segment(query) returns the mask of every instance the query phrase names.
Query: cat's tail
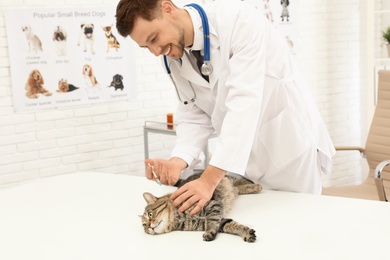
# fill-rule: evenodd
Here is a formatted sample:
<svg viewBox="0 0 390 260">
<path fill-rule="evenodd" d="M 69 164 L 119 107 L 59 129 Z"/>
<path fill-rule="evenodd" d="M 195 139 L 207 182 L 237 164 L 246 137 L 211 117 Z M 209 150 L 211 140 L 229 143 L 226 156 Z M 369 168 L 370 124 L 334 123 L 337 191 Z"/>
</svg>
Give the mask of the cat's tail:
<svg viewBox="0 0 390 260">
<path fill-rule="evenodd" d="M 239 195 L 246 194 L 254 194 L 258 193 L 262 190 L 262 186 L 259 184 L 246 184 L 238 186 L 237 185 L 238 193 Z"/>
</svg>

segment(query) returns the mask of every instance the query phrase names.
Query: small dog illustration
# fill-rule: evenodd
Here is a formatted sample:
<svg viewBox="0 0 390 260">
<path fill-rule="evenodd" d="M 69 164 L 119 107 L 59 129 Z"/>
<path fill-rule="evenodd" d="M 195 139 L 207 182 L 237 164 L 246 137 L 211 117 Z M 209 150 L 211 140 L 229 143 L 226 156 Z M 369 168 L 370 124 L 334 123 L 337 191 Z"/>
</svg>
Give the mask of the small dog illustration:
<svg viewBox="0 0 390 260">
<path fill-rule="evenodd" d="M 119 74 L 115 74 L 113 77 L 113 79 L 109 87 L 114 87 L 116 92 L 119 88 L 122 92 L 124 88 L 123 81 L 123 76 Z"/>
<path fill-rule="evenodd" d="M 35 69 L 30 72 L 25 87 L 26 92 L 26 96 L 29 98 L 34 99 L 38 98 L 38 94 L 42 94 L 45 96 L 51 96 L 52 94 L 47 90 L 43 87 L 44 81 L 44 80 L 39 70 Z"/>
<path fill-rule="evenodd" d="M 36 53 L 39 51 L 43 51 L 42 47 L 42 43 L 39 37 L 33 33 L 32 28 L 29 26 L 24 26 L 23 25 L 22 30 L 25 34 L 26 38 L 28 42 L 29 48 L 29 52 L 33 51 Z"/>
<path fill-rule="evenodd" d="M 283 23 L 284 19 L 285 17 L 287 22 L 289 21 L 289 13 L 288 8 L 289 4 L 289 0 L 281 0 L 282 10 L 281 16 L 282 20 Z"/>
<path fill-rule="evenodd" d="M 94 54 L 95 54 L 94 49 L 94 25 L 92 24 L 81 24 L 81 28 L 79 36 L 77 45 L 80 46 L 80 42 L 82 38 L 83 40 L 84 53 L 85 52 L 87 52 L 87 45 L 89 45 L 91 53 Z"/>
<path fill-rule="evenodd" d="M 78 89 L 79 88 L 73 85 L 74 84 L 69 84 L 66 79 L 60 79 L 58 83 L 58 88 L 57 92 L 64 93 L 73 91 Z"/>
<path fill-rule="evenodd" d="M 84 79 L 87 91 L 94 90 L 99 87 L 98 83 L 95 76 L 94 76 L 92 67 L 88 64 L 85 64 L 83 67 L 82 72 Z"/>
<path fill-rule="evenodd" d="M 288 36 L 285 36 L 285 38 L 287 42 L 288 48 L 289 46 L 290 51 L 292 54 L 296 54 L 294 48 L 294 43 L 292 39 Z"/>
<path fill-rule="evenodd" d="M 294 48 L 294 44 L 290 37 L 289 36 L 285 36 L 285 38 L 287 42 L 289 48 L 292 49 Z"/>
<path fill-rule="evenodd" d="M 102 28 L 106 36 L 107 40 L 107 48 L 106 52 L 109 52 L 109 49 L 114 47 L 117 52 L 120 47 L 120 44 L 116 38 L 112 33 L 112 25 L 109 26 L 103 26 Z"/>
<path fill-rule="evenodd" d="M 273 17 L 273 15 L 271 11 L 269 0 L 263 0 L 264 4 L 264 13 L 266 17 L 270 22 L 274 22 Z"/>
<path fill-rule="evenodd" d="M 53 34 L 53 38 L 52 38 L 56 47 L 57 53 L 58 56 L 62 56 L 66 55 L 66 50 L 67 34 L 65 30 L 64 30 L 62 26 L 55 26 Z"/>
</svg>

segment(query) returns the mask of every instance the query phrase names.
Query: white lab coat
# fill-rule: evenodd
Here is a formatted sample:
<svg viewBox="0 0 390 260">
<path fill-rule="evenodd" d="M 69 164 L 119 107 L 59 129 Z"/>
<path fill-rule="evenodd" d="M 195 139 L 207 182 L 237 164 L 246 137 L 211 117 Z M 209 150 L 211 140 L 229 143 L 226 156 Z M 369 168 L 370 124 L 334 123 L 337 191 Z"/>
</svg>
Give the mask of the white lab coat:
<svg viewBox="0 0 390 260">
<path fill-rule="evenodd" d="M 185 105 L 180 102 L 175 116 L 178 124 L 176 145 L 171 155 L 184 159 L 189 165 L 194 164 L 211 134 L 216 131 L 218 137 L 217 144 L 209 164 L 222 169 L 243 175 L 269 189 L 317 193 L 321 191 L 321 172 L 330 173 L 332 165 L 331 158 L 335 152 L 333 145 L 318 111 L 292 58 L 285 40 L 266 19 L 262 13 L 244 2 L 235 0 L 214 1 L 204 7 L 209 21 L 211 48 L 211 61 L 213 72 L 209 78 L 210 84 L 200 76 L 192 56 L 185 52 L 180 62 L 168 58 L 171 71 L 182 100 L 189 100 L 195 96 L 189 85 L 190 81 L 196 93 L 195 102 Z M 203 49 L 203 34 L 200 16 L 195 9 L 186 7 L 190 14 L 194 24 L 195 38 L 192 50 Z"/>
</svg>

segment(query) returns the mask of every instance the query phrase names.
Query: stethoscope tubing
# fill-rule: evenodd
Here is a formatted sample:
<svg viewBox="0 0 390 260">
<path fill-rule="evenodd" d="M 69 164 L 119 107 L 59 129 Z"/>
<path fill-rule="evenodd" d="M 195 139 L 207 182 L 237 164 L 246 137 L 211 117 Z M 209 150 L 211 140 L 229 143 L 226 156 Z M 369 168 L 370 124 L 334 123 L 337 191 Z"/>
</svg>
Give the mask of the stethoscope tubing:
<svg viewBox="0 0 390 260">
<path fill-rule="evenodd" d="M 197 10 L 201 17 L 204 35 L 204 62 L 210 62 L 210 40 L 209 25 L 207 16 L 203 8 L 197 4 L 193 3 L 191 4 L 185 5 L 188 6 L 195 8 Z"/>
<path fill-rule="evenodd" d="M 164 64 L 167 72 L 171 77 L 171 72 L 170 68 L 168 64 L 167 57 L 165 55 L 163 56 Z M 172 77 L 171 78 L 172 80 Z"/>
<path fill-rule="evenodd" d="M 194 103 L 196 99 L 196 93 L 193 86 L 192 85 L 192 84 L 189 80 L 188 82 L 193 93 L 193 97 L 188 101 L 189 100 L 182 100 L 177 86 L 169 68 L 170 67 L 167 60 L 166 56 L 164 56 L 164 62 L 167 69 L 168 74 L 173 84 L 178 98 L 180 102 L 181 102 L 185 105 L 189 104 L 190 102 Z M 181 59 L 180 60 L 181 62 Z"/>
</svg>

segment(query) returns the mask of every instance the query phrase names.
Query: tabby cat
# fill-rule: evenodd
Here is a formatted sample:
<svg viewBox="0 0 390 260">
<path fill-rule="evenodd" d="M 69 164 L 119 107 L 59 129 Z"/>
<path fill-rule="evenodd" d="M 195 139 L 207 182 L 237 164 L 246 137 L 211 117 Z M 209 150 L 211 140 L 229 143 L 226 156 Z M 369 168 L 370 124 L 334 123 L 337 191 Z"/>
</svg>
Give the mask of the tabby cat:
<svg viewBox="0 0 390 260">
<path fill-rule="evenodd" d="M 189 213 L 194 206 L 182 213 L 181 213 L 173 206 L 173 202 L 169 198 L 171 194 L 166 195 L 158 198 L 151 194 L 146 192 L 143 196 L 147 203 L 144 213 L 141 217 L 144 229 L 147 234 L 155 235 L 169 232 L 177 230 L 186 231 L 204 231 L 203 238 L 204 241 L 210 241 L 214 240 L 218 232 L 232 234 L 241 236 L 247 242 L 254 242 L 256 239 L 255 230 L 238 223 L 231 219 L 224 218 L 226 214 L 232 207 L 234 199 L 240 194 L 248 194 L 259 193 L 262 188 L 260 184 L 256 184 L 240 176 L 226 175 L 218 185 L 211 199 L 198 214 L 191 216 Z M 186 183 L 199 177 L 201 174 L 193 174 L 179 184 L 179 188 Z"/>
</svg>

